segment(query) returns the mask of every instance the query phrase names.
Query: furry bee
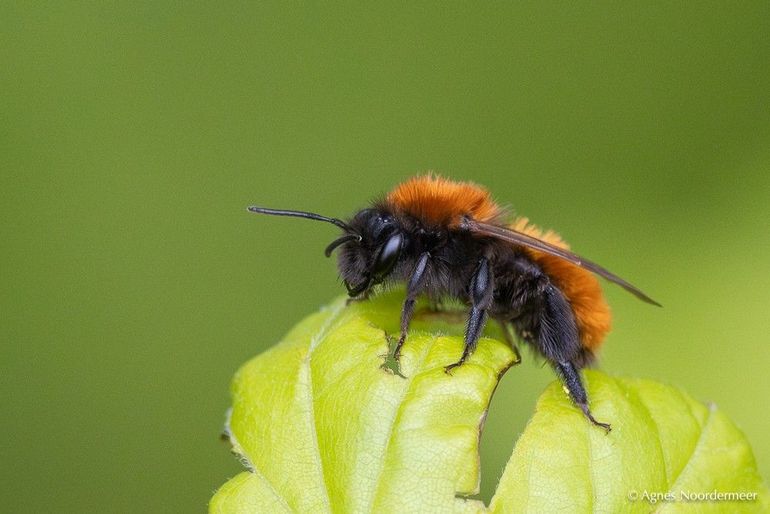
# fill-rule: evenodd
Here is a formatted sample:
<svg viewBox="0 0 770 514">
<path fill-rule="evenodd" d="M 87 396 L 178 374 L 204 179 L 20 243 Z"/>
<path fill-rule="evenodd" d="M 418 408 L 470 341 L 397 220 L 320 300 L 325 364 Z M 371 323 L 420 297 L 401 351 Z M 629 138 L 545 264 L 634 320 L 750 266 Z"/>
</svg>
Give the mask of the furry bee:
<svg viewBox="0 0 770 514">
<path fill-rule="evenodd" d="M 446 366 L 447 372 L 463 364 L 474 350 L 488 318 L 500 321 L 507 335 L 509 327 L 553 366 L 574 401 L 591 423 L 609 431 L 611 425 L 595 420 L 589 408 L 587 394 L 579 373 L 580 369 L 592 363 L 610 327 L 611 314 L 595 274 L 617 284 L 647 303 L 660 305 L 637 288 L 600 266 L 571 252 L 568 245 L 554 232 L 542 230 L 520 216 L 506 223 L 505 210 L 495 203 L 486 189 L 470 182 L 457 182 L 431 175 L 414 177 L 399 185 L 384 198 L 345 221 L 308 212 L 249 207 L 249 211 L 263 214 L 299 217 L 331 223 L 342 229 L 343 235 L 330 243 L 324 252 L 328 258 L 339 247 L 338 262 L 339 272 L 351 298 L 366 298 L 374 286 L 383 283 L 406 282 L 406 294 L 401 315 L 400 336 L 394 350 L 396 360 L 406 340 L 417 297 L 423 294 L 436 301 L 450 296 L 469 305 L 463 352 L 459 360 Z"/>
</svg>

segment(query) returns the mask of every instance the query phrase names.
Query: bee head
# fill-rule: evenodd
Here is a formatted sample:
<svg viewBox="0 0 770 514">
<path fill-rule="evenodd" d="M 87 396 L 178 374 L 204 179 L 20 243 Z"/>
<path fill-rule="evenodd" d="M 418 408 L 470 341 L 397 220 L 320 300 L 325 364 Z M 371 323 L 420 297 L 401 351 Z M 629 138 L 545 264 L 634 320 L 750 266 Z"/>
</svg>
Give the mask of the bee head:
<svg viewBox="0 0 770 514">
<path fill-rule="evenodd" d="M 377 209 L 365 209 L 356 214 L 349 223 L 350 232 L 330 244 L 326 250 L 327 257 L 336 248 L 341 246 L 338 258 L 338 269 L 350 296 L 355 297 L 367 291 L 373 286 L 383 281 L 391 272 L 398 261 L 405 242 L 404 232 L 391 214 Z"/>
</svg>

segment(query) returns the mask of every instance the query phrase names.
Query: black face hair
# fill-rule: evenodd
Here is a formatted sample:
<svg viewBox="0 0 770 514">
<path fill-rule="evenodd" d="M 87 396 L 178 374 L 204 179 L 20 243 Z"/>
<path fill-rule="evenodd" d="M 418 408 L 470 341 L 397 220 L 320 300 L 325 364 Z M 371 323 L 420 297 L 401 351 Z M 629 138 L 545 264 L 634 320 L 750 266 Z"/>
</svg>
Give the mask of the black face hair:
<svg viewBox="0 0 770 514">
<path fill-rule="evenodd" d="M 338 267 L 340 275 L 350 297 L 366 297 L 373 286 L 391 277 L 407 244 L 406 234 L 396 218 L 388 212 L 378 209 L 364 209 L 355 214 L 349 222 L 352 231 L 362 236 L 353 244 L 342 244 L 338 259 Z"/>
</svg>

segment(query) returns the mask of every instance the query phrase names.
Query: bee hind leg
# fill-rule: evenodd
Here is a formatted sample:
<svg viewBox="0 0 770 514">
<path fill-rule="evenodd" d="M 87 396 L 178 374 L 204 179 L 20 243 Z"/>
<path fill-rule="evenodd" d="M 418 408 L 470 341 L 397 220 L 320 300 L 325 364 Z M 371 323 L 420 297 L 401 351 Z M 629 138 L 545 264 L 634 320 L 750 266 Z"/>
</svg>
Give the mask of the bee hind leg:
<svg viewBox="0 0 770 514">
<path fill-rule="evenodd" d="M 594 425 L 603 429 L 608 433 L 611 431 L 611 425 L 607 423 L 603 423 L 596 420 L 590 411 L 588 404 L 587 394 L 576 366 L 571 362 L 557 362 L 554 366 L 561 377 L 573 401 L 581 410 L 587 419 Z"/>
</svg>

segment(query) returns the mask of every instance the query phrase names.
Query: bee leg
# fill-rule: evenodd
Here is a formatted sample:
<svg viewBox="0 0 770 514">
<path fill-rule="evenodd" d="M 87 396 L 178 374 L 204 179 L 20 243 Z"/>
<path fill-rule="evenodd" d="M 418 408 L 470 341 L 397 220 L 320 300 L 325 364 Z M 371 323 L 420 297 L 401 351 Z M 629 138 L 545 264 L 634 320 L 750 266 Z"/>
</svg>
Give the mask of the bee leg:
<svg viewBox="0 0 770 514">
<path fill-rule="evenodd" d="M 367 290 L 355 297 L 350 297 L 346 299 L 346 306 L 348 306 L 355 303 L 368 301 L 369 299 L 370 294 L 370 290 Z"/>
<path fill-rule="evenodd" d="M 587 394 L 577 369 L 572 362 L 559 362 L 555 364 L 555 368 L 562 378 L 565 386 L 574 402 L 582 411 L 588 420 L 593 424 L 603 429 L 608 433 L 612 430 L 610 424 L 599 422 L 593 417 L 588 406 Z"/>
<path fill-rule="evenodd" d="M 400 337 L 394 349 L 394 358 L 397 362 L 400 357 L 401 349 L 406 339 L 410 322 L 414 312 L 416 299 L 420 292 L 426 276 L 426 272 L 430 256 L 427 251 L 420 256 L 410 279 L 407 285 L 407 294 L 404 303 L 401 316 L 401 332 Z"/>
<path fill-rule="evenodd" d="M 515 355 L 515 359 L 513 364 L 516 365 L 521 363 L 521 356 L 517 345 L 511 333 L 511 326 L 509 322 L 503 318 L 496 318 L 496 320 L 500 326 L 504 336 L 506 342 L 511 348 Z"/>
<path fill-rule="evenodd" d="M 472 305 L 471 310 L 466 327 L 465 338 L 465 344 L 462 356 L 458 361 L 445 367 L 445 372 L 448 373 L 453 369 L 462 365 L 474 350 L 478 341 L 487 318 L 487 310 L 493 301 L 494 283 L 492 274 L 489 268 L 489 264 L 487 258 L 482 258 L 473 276 L 469 289 L 469 295 Z"/>
<path fill-rule="evenodd" d="M 610 424 L 598 422 L 592 415 L 588 406 L 587 394 L 578 370 L 584 357 L 584 349 L 580 343 L 579 334 L 573 311 L 563 293 L 543 275 L 537 287 L 541 300 L 539 316 L 537 324 L 537 336 L 534 343 L 539 352 L 554 366 L 555 370 L 560 376 L 571 398 L 590 422 L 608 432 L 610 432 Z"/>
</svg>

